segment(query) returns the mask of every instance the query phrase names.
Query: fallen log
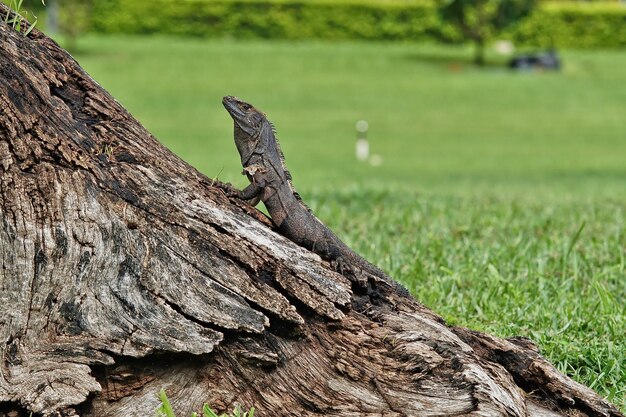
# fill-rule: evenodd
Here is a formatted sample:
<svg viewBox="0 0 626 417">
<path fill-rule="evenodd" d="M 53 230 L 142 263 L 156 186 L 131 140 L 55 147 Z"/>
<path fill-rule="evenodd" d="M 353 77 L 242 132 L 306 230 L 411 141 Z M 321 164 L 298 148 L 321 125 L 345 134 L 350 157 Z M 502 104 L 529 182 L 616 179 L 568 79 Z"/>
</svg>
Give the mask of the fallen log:
<svg viewBox="0 0 626 417">
<path fill-rule="evenodd" d="M 255 407 L 259 416 L 581 416 L 622 416 L 617 409 L 592 391 L 561 374 L 539 354 L 533 342 L 523 338 L 502 339 L 449 325 L 410 297 L 382 290 L 366 280 L 336 273 L 324 260 L 278 234 L 264 215 L 241 201 L 227 198 L 214 181 L 204 176 L 166 149 L 54 42 L 35 29 L 26 38 L 2 21 L 0 31 L 0 309 L 0 414 L 27 415 L 150 416 L 159 403 L 156 394 L 164 387 L 176 412 L 185 417 L 206 403 L 221 412 L 238 404 Z M 9 10 L 0 5 L 1 17 Z"/>
</svg>

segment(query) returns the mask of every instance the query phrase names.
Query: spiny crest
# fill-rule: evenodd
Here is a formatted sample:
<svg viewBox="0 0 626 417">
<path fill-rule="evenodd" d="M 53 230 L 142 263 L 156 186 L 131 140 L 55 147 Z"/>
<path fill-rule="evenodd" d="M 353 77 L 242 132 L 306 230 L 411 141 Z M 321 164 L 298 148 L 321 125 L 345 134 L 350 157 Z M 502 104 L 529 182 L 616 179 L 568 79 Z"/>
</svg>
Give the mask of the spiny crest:
<svg viewBox="0 0 626 417">
<path fill-rule="evenodd" d="M 272 122 L 268 121 L 271 127 L 275 142 L 277 151 L 279 156 L 282 167 L 285 172 L 288 173 L 288 170 L 286 169 L 285 162 L 285 158 L 278 139 L 276 134 L 276 130 Z M 290 176 L 289 174 L 289 178 L 290 180 Z"/>
<path fill-rule="evenodd" d="M 311 209 L 305 204 L 300 195 L 295 189 L 293 186 L 292 181 L 292 177 L 289 171 L 285 169 L 285 175 L 287 179 L 288 183 L 293 195 L 296 199 L 307 211 L 311 212 Z"/>
<path fill-rule="evenodd" d="M 285 162 L 285 158 L 278 139 L 276 134 L 276 130 L 274 124 L 268 120 L 268 124 L 269 123 L 273 132 L 277 150 L 279 155 L 281 164 L 286 178 L 290 188 L 294 196 L 307 211 L 311 212 L 311 210 L 303 201 L 300 195 L 296 192 L 292 182 L 292 175 L 286 167 Z"/>
<path fill-rule="evenodd" d="M 292 186 L 292 190 L 294 198 L 300 203 L 302 207 L 304 207 L 307 211 L 312 213 L 312 210 L 306 204 L 302 199 L 302 198 L 299 193 L 294 190 Z"/>
</svg>

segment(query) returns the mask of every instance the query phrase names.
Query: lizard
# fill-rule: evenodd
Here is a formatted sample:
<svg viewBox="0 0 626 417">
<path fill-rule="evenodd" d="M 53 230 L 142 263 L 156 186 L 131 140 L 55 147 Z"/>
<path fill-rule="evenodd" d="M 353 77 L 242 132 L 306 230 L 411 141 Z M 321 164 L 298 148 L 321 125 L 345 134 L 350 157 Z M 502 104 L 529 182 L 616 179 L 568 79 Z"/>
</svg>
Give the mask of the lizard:
<svg viewBox="0 0 626 417">
<path fill-rule="evenodd" d="M 227 195 L 247 201 L 253 205 L 263 202 L 274 224 L 280 233 L 297 244 L 316 253 L 341 272 L 347 268 L 354 274 L 365 273 L 366 277 L 380 286 L 381 281 L 397 293 L 408 296 L 408 290 L 379 269 L 352 250 L 318 219 L 304 203 L 293 187 L 291 175 L 285 165 L 283 153 L 277 140 L 274 127 L 265 114 L 249 104 L 233 96 L 224 96 L 222 103 L 234 121 L 234 142 L 239 153 L 243 169 L 243 173 L 251 183 L 241 191 L 229 186 L 225 188 Z"/>
</svg>

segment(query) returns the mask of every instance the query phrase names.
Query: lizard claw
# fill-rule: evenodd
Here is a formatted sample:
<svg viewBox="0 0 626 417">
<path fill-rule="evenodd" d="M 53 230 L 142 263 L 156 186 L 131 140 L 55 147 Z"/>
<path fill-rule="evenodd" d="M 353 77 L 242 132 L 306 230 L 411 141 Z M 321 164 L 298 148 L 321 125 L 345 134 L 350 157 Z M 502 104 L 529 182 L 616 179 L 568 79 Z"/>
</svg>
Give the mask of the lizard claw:
<svg viewBox="0 0 626 417">
<path fill-rule="evenodd" d="M 224 193 L 227 197 L 238 197 L 240 192 L 240 191 L 234 187 L 229 183 L 220 183 L 218 186 Z"/>
</svg>

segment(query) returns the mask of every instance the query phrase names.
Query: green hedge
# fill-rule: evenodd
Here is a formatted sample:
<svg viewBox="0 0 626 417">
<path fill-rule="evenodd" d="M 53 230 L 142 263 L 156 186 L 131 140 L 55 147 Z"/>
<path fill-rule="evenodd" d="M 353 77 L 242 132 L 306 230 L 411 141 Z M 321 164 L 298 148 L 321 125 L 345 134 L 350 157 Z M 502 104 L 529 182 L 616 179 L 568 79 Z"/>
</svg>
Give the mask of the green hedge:
<svg viewBox="0 0 626 417">
<path fill-rule="evenodd" d="M 92 28 L 99 33 L 132 33 L 136 34 L 161 33 L 188 36 L 289 39 L 347 39 L 433 41 L 458 42 L 462 38 L 452 27 L 440 21 L 433 2 L 428 0 L 343 0 L 339 2 L 328 0 L 99 0 L 94 4 Z M 554 2 L 543 4 L 533 15 L 503 35 L 519 44 L 544 47 L 626 47 L 626 8 L 618 3 L 598 2 L 585 3 Z"/>
<path fill-rule="evenodd" d="M 321 39 L 435 39 L 447 36 L 437 17 L 436 11 L 431 2 L 349 1 L 335 2 L 319 0 L 289 1 L 272 0 L 266 1 L 218 0 L 211 1 L 197 0 L 172 1 L 166 0 L 136 0 L 129 2 L 118 0 L 102 0 L 97 2 L 94 12 L 94 29 L 99 32 L 110 33 L 162 33 L 197 36 L 229 36 L 240 38 Z"/>
<path fill-rule="evenodd" d="M 548 3 L 539 8 L 528 20 L 520 22 L 514 29 L 505 34 L 514 42 L 525 45 L 554 46 L 566 48 L 618 48 L 626 46 L 626 6 L 615 2 L 609 3 L 592 2 L 562 3 Z"/>
</svg>

